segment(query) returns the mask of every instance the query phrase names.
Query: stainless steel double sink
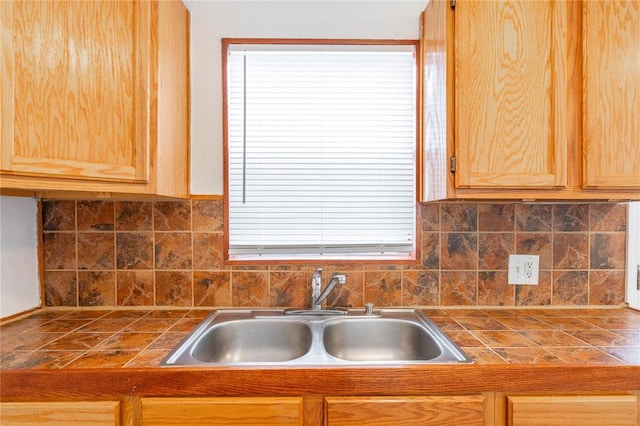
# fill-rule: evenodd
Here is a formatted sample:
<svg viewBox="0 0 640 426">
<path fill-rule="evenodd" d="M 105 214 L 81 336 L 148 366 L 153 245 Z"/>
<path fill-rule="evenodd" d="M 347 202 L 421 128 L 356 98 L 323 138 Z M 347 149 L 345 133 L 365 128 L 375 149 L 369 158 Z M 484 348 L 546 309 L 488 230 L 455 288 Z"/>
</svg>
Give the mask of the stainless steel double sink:
<svg viewBox="0 0 640 426">
<path fill-rule="evenodd" d="M 162 361 L 161 366 L 301 365 L 312 366 L 332 365 L 385 364 L 433 364 L 472 363 L 471 359 L 456 345 L 431 321 L 415 309 L 376 309 L 372 315 L 366 315 L 364 310 L 352 309 L 345 315 L 326 315 L 321 312 L 301 311 L 296 315 L 287 315 L 283 309 L 255 309 L 239 310 L 216 310 L 201 323 Z"/>
</svg>

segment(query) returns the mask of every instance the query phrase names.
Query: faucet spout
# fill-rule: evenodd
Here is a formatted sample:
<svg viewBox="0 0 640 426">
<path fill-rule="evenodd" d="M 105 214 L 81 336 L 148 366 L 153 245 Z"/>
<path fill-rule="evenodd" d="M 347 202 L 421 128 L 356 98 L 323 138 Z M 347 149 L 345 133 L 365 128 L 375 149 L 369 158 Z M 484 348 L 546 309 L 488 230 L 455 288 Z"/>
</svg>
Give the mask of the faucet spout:
<svg viewBox="0 0 640 426">
<path fill-rule="evenodd" d="M 323 302 L 337 284 L 344 284 L 346 281 L 346 276 L 343 274 L 335 274 L 325 289 L 322 291 L 322 283 L 321 276 L 322 268 L 318 268 L 313 274 L 311 283 L 312 289 L 311 310 L 321 310 Z"/>
<path fill-rule="evenodd" d="M 346 281 L 346 276 L 343 274 L 335 274 L 330 282 L 321 294 L 318 296 L 314 302 L 314 305 L 321 306 L 323 302 L 337 284 L 344 284 Z"/>
</svg>

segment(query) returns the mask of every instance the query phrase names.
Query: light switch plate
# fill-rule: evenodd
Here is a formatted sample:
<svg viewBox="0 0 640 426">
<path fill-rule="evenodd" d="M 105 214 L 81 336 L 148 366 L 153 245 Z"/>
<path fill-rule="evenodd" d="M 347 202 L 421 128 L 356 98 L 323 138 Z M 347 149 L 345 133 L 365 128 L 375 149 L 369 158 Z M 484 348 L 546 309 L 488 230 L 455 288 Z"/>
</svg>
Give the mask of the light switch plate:
<svg viewBox="0 0 640 426">
<path fill-rule="evenodd" d="M 539 255 L 509 255 L 508 276 L 508 284 L 514 284 L 537 285 L 538 283 L 539 269 Z"/>
</svg>

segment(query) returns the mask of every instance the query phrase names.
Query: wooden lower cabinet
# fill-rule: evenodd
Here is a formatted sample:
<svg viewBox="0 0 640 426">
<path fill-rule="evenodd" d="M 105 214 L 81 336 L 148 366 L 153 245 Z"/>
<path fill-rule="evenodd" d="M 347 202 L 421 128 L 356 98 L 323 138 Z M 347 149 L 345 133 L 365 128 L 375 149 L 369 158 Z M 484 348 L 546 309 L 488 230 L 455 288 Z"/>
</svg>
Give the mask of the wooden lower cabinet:
<svg viewBox="0 0 640 426">
<path fill-rule="evenodd" d="M 222 426 L 231 425 L 261 426 L 278 425 L 301 426 L 303 419 L 302 413 L 303 397 L 202 397 L 198 398 L 141 398 L 142 416 L 142 426 L 160 426 L 187 425 L 191 426 L 210 425 Z"/>
<path fill-rule="evenodd" d="M 45 425 L 50 426 L 116 426 L 120 425 L 120 401 L 74 401 L 72 402 L 0 402 L 0 425 L 7 426 Z"/>
<path fill-rule="evenodd" d="M 634 426 L 640 425 L 638 396 L 628 394 L 621 395 L 564 395 L 542 396 L 507 396 L 507 424 L 515 426 L 536 426 L 540 425 L 553 426 Z"/>
<path fill-rule="evenodd" d="M 127 396 L 120 401 L 0 402 L 0 425 L 5 426 L 45 425 L 50 426 L 105 426 L 110 425 L 145 426 L 201 426 L 205 425 L 222 426 L 232 425 L 255 426 L 362 426 L 542 426 L 640 426 L 640 391 L 615 394 L 523 394 L 513 395 L 490 392 L 466 395 L 364 396 L 328 396 L 316 395 L 296 396 L 196 397 L 147 397 Z"/>
<path fill-rule="evenodd" d="M 491 416 L 487 409 L 487 398 L 483 395 L 470 395 L 468 396 L 418 396 L 396 397 L 344 397 L 338 396 L 325 398 L 325 425 L 330 426 L 401 426 L 405 425 L 440 426 L 481 426 L 492 424 Z"/>
</svg>

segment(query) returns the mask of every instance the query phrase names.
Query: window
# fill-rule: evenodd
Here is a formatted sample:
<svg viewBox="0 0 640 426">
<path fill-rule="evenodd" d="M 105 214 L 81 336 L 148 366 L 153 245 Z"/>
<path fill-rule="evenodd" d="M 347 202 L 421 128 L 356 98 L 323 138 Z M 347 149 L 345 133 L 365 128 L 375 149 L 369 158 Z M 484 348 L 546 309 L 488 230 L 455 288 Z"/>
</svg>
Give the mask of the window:
<svg viewBox="0 0 640 426">
<path fill-rule="evenodd" d="M 412 258 L 415 252 L 416 108 L 415 43 L 374 45 L 248 44 L 237 44 L 225 39 L 226 63 L 226 156 L 229 254 L 231 259 L 373 259 Z"/>
</svg>

